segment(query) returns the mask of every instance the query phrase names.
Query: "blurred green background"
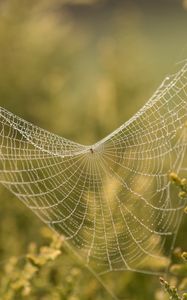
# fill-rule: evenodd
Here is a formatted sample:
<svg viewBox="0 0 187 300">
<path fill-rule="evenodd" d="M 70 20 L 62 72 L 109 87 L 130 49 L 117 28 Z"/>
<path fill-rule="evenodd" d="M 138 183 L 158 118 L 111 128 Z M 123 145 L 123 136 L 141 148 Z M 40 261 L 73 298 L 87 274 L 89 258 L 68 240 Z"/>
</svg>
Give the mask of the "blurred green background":
<svg viewBox="0 0 187 300">
<path fill-rule="evenodd" d="M 121 1 L 117 0 L 109 1 L 95 0 L 51 0 L 1 0 L 0 5 L 0 105 L 16 114 L 33 123 L 67 138 L 86 144 L 91 144 L 97 141 L 115 129 L 135 113 L 149 98 L 167 74 L 172 73 L 175 63 L 187 58 L 187 2 L 174 0 Z M 109 295 L 92 275 L 81 264 L 71 253 L 64 249 L 63 255 L 39 277 L 34 284 L 33 293 L 26 299 L 48 300 L 69 299 L 67 300 L 110 299 Z M 35 242 L 39 245 L 45 243 L 45 239 L 41 233 L 42 224 L 22 203 L 3 188 L 0 188 L 0 262 L 0 272 L 3 276 L 4 268 L 9 257 L 25 254 L 30 243 Z M 157 277 L 124 272 L 120 274 L 109 275 L 107 280 L 120 299 L 139 300 L 154 299 L 158 300 L 167 299 L 160 290 L 159 281 Z M 184 238 L 186 221 L 179 233 L 177 244 L 186 248 Z M 70 274 L 75 267 L 79 269 L 79 276 L 75 278 Z M 55 270 L 55 281 L 51 279 L 51 272 Z"/>
</svg>

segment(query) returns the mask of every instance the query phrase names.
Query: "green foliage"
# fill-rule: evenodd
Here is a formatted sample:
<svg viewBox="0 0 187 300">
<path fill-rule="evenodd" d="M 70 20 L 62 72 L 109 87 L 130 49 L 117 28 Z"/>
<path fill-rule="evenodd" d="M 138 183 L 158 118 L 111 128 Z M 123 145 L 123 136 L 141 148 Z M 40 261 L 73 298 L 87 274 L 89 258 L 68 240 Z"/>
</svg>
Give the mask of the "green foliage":
<svg viewBox="0 0 187 300">
<path fill-rule="evenodd" d="M 180 190 L 178 196 L 179 194 L 179 197 L 183 199 L 187 198 L 187 182 L 186 178 L 180 178 L 176 173 L 172 172 L 169 177 L 170 177 L 171 182 L 176 185 L 179 189 Z"/>
<path fill-rule="evenodd" d="M 170 286 L 169 283 L 162 278 L 160 278 L 160 282 L 161 284 L 169 295 L 171 300 L 181 300 L 181 299 L 178 294 L 177 291 L 177 289 L 173 287 Z"/>
<path fill-rule="evenodd" d="M 50 268 L 49 263 L 55 260 L 59 257 L 61 253 L 62 243 L 63 243 L 62 238 L 49 232 L 48 235 L 51 239 L 49 246 L 44 246 L 39 249 L 39 252 L 37 252 L 36 244 L 31 244 L 29 248 L 29 253 L 27 254 L 25 263 L 19 267 L 19 261 L 16 257 L 12 257 L 5 266 L 4 271 L 5 273 L 2 279 L 0 287 L 0 296 L 2 300 L 20 299 L 31 295 L 35 287 L 34 284 L 34 279 L 39 276 L 43 268 Z"/>
<path fill-rule="evenodd" d="M 169 296 L 169 299 L 174 300 L 186 300 L 187 298 L 187 294 L 183 292 L 183 291 L 187 290 L 187 252 L 182 252 L 180 248 L 177 248 L 174 252 L 176 263 L 172 264 L 169 271 L 171 276 L 175 275 L 175 280 L 177 288 L 170 285 L 167 281 L 162 278 L 160 278 L 160 282 L 163 287 Z M 179 190 L 179 194 L 178 194 L 180 198 L 185 199 L 187 198 L 187 182 L 186 178 L 180 178 L 176 173 L 172 172 L 168 175 L 171 181 L 174 185 L 176 185 Z M 185 208 L 185 212 L 186 212 L 187 208 Z"/>
<path fill-rule="evenodd" d="M 187 290 L 187 273 L 186 252 L 182 253 L 180 249 L 176 249 L 175 254 L 175 255 L 178 259 L 178 263 L 172 264 L 169 271 L 170 271 L 170 280 L 171 282 L 175 282 L 175 286 L 172 285 L 162 278 L 160 278 L 160 282 L 162 286 L 167 293 L 169 297 L 169 299 L 174 300 L 186 300 L 187 298 L 187 292 L 183 292 Z"/>
</svg>

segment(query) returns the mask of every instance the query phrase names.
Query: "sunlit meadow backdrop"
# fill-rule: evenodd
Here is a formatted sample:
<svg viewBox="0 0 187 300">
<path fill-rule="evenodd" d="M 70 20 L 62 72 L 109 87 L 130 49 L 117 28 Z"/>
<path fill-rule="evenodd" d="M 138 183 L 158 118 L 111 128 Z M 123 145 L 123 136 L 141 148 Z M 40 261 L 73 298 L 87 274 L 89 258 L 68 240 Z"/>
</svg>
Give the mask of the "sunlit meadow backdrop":
<svg viewBox="0 0 187 300">
<path fill-rule="evenodd" d="M 5 0 L 0 2 L 0 105 L 29 121 L 35 124 L 65 137 L 86 144 L 92 144 L 116 128 L 136 112 L 148 99 L 166 75 L 171 72 L 175 63 L 187 57 L 187 18 L 186 3 L 181 1 L 128 1 L 55 0 L 51 1 L 45 0 Z M 109 299 L 109 296 L 98 282 L 68 250 L 62 247 L 62 254 L 54 261 L 43 267 L 40 273 L 33 277 L 31 290 L 27 290 L 8 294 L 6 290 L 5 273 L 9 276 L 11 272 L 18 272 L 24 268 L 24 260 L 20 260 L 20 265 L 14 268 L 9 261 L 10 256 L 18 257 L 28 252 L 28 248 L 31 243 L 35 243 L 39 246 L 48 243 L 48 235 L 43 228 L 43 224 L 17 199 L 1 187 L 0 192 L 0 259 L 1 293 L 4 300 L 20 299 L 43 300 L 58 300 L 63 299 L 74 300 Z M 117 281 L 114 275 L 109 276 L 106 280 L 120 298 L 144 300 L 153 299 L 159 300 L 167 298 L 160 289 L 159 281 L 156 277 L 123 272 Z M 185 225 L 180 229 L 177 245 L 187 248 L 184 237 L 186 233 Z"/>
</svg>

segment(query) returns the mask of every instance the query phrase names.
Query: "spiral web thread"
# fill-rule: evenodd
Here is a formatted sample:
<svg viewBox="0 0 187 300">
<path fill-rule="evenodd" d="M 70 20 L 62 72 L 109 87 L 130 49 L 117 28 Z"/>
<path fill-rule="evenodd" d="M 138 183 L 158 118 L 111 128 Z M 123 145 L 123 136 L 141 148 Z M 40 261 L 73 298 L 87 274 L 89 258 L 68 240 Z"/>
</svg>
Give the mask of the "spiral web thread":
<svg viewBox="0 0 187 300">
<path fill-rule="evenodd" d="M 176 74 L 166 78 L 145 106 L 126 123 L 102 140 L 92 146 L 84 146 L 53 134 L 33 125 L 0 107 L 0 182 L 21 200 L 49 226 L 68 240 L 70 244 L 80 255 L 88 266 L 97 274 L 115 270 L 131 270 L 150 273 L 158 273 L 168 266 L 169 261 L 166 249 L 172 249 L 183 211 L 184 201 L 177 197 L 168 179 L 168 174 L 172 171 L 178 173 L 184 168 L 186 145 L 186 133 L 185 124 L 187 120 L 187 63 Z"/>
</svg>

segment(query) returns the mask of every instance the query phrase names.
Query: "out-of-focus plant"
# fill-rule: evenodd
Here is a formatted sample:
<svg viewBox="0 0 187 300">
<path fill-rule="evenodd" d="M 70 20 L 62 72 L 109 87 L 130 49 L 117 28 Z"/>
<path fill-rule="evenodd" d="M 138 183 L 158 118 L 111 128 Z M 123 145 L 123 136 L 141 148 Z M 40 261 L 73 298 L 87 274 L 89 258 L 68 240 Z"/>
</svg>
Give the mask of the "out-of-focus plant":
<svg viewBox="0 0 187 300">
<path fill-rule="evenodd" d="M 38 248 L 35 243 L 31 243 L 28 250 L 28 254 L 25 257 L 24 261 L 19 259 L 19 257 L 12 257 L 5 263 L 4 270 L 1 270 L 0 281 L 0 300 L 22 300 L 26 299 L 33 300 L 63 300 L 96 299 L 100 300 L 104 299 L 108 299 L 108 294 L 92 275 L 90 274 L 83 273 L 80 262 L 73 260 L 67 252 L 63 238 L 45 227 L 46 228 L 42 228 L 42 235 L 44 239 L 48 239 L 49 241 L 47 245 Z"/>
<path fill-rule="evenodd" d="M 170 269 L 170 274 L 175 276 L 175 286 L 172 286 L 174 285 L 168 283 L 168 281 L 167 281 L 162 278 L 160 278 L 160 282 L 164 289 L 167 293 L 169 295 L 169 299 L 174 300 L 186 300 L 187 298 L 187 293 L 185 292 L 183 292 L 187 290 L 187 253 L 185 252 L 179 255 L 180 251 L 178 251 L 174 254 L 176 254 L 181 258 L 183 259 L 183 262 L 179 262 L 178 264 L 173 264 Z"/>
<path fill-rule="evenodd" d="M 180 300 L 180 298 L 177 292 L 177 289 L 175 287 L 171 287 L 167 281 L 166 281 L 162 278 L 160 278 L 160 282 L 163 287 L 164 287 L 165 291 L 169 294 L 170 298 L 170 299 L 175 300 Z"/>
<path fill-rule="evenodd" d="M 20 264 L 19 258 L 13 257 L 9 259 L 4 268 L 4 273 L 0 279 L 0 299 L 2 300 L 29 299 L 38 299 L 36 295 L 40 295 L 40 299 L 56 299 L 54 300 L 70 299 L 74 300 L 79 299 L 74 294 L 73 285 L 80 273 L 79 268 L 72 268 L 68 276 L 64 277 L 63 281 L 59 284 L 58 268 L 54 266 L 54 262 L 57 262 L 58 258 L 61 256 L 63 247 L 63 238 L 53 233 L 49 229 L 45 228 L 42 231 L 44 237 L 50 239 L 50 243 L 46 246 L 42 246 L 37 250 L 36 244 L 32 243 L 29 247 L 28 253 L 25 257 L 25 262 Z"/>
<path fill-rule="evenodd" d="M 176 248 L 174 252 L 175 261 L 176 262 L 171 265 L 169 272 L 171 276 L 170 281 L 174 283 L 169 284 L 164 278 L 160 278 L 160 282 L 166 292 L 171 300 L 186 300 L 187 298 L 187 292 L 183 292 L 187 290 L 187 252 L 183 252 L 180 248 Z M 186 178 L 180 178 L 176 173 L 172 172 L 169 175 L 171 182 L 175 185 L 176 185 L 179 190 L 178 196 L 182 199 L 186 200 L 187 196 L 187 182 Z M 187 207 L 185 207 L 184 212 L 187 213 Z"/>
<path fill-rule="evenodd" d="M 187 10 L 187 0 L 183 0 L 182 3 L 184 9 Z"/>
<path fill-rule="evenodd" d="M 61 250 L 63 243 L 62 237 L 57 236 L 56 234 L 52 234 L 47 229 L 43 232 L 52 240 L 48 246 L 43 246 L 37 251 L 36 243 L 30 245 L 28 253 L 26 257 L 26 261 L 23 266 L 19 266 L 19 258 L 13 257 L 9 260 L 4 269 L 5 273 L 0 283 L 0 299 L 7 300 L 16 299 L 16 297 L 24 297 L 29 296 L 33 292 L 34 286 L 33 281 L 39 274 L 43 268 L 48 267 L 50 268 L 49 264 L 57 259 L 61 254 Z"/>
<path fill-rule="evenodd" d="M 178 196 L 182 199 L 183 199 L 187 198 L 187 182 L 186 178 L 180 178 L 176 173 L 172 172 L 169 174 L 170 180 L 173 184 L 174 184 L 179 188 L 179 192 Z"/>
</svg>

